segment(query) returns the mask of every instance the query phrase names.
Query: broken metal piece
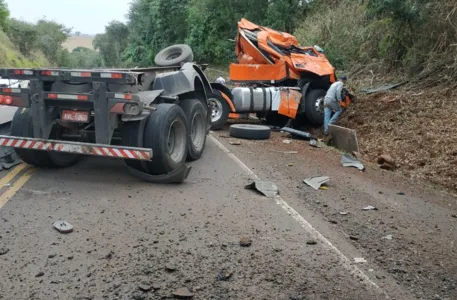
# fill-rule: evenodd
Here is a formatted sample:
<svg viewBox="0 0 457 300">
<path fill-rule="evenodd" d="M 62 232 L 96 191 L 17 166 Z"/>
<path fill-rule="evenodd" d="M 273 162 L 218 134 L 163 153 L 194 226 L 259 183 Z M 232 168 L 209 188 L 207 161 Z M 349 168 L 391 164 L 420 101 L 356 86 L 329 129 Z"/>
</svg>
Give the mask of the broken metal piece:
<svg viewBox="0 0 457 300">
<path fill-rule="evenodd" d="M 354 167 L 360 170 L 360 171 L 364 171 L 365 170 L 365 166 L 357 159 L 346 153 L 342 156 L 341 163 L 343 167 Z"/>
<path fill-rule="evenodd" d="M 312 177 L 305 180 L 303 182 L 310 186 L 316 190 L 317 190 L 324 184 L 330 181 L 330 177 L 326 176 L 323 176 L 319 177 Z"/>
<path fill-rule="evenodd" d="M 354 152 L 360 152 L 357 138 L 356 131 L 348 128 L 343 127 L 329 124 L 329 134 L 331 138 L 332 145 L 338 149 L 345 151 L 349 153 Z"/>
<path fill-rule="evenodd" d="M 382 92 L 394 89 L 398 87 L 407 83 L 409 81 L 405 81 L 405 82 L 394 84 L 387 84 L 377 88 L 365 88 L 361 89 L 361 92 L 363 92 L 367 94 L 372 94 L 380 92 Z"/>
<path fill-rule="evenodd" d="M 260 193 L 267 197 L 271 197 L 270 198 L 274 197 L 279 194 L 279 189 L 275 184 L 271 182 L 261 181 L 256 181 L 244 187 L 247 189 L 252 189 L 256 190 Z"/>
<path fill-rule="evenodd" d="M 366 259 L 362 258 L 354 258 L 355 263 L 365 263 L 368 261 Z"/>
<path fill-rule="evenodd" d="M 311 146 L 317 148 L 322 148 L 322 147 L 321 143 L 317 140 L 315 139 L 311 139 L 309 143 L 310 145 Z"/>
<path fill-rule="evenodd" d="M 288 127 L 284 127 L 280 129 L 282 130 L 280 131 L 285 132 L 292 134 L 294 136 L 302 138 L 308 140 L 313 138 L 313 137 L 310 133 L 293 129 Z"/>
<path fill-rule="evenodd" d="M 377 210 L 379 210 L 375 207 L 370 205 L 368 206 L 363 208 L 364 211 Z"/>
<path fill-rule="evenodd" d="M 69 223 L 68 222 L 59 220 L 59 221 L 54 222 L 53 227 L 57 230 L 62 233 L 69 233 L 73 231 L 73 225 L 72 225 Z"/>
</svg>

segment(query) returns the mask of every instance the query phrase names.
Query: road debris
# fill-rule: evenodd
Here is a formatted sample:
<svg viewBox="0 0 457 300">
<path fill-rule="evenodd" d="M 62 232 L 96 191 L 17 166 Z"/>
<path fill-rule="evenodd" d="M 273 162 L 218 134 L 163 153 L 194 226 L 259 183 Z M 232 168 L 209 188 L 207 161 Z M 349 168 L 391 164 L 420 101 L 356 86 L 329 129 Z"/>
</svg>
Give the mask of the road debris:
<svg viewBox="0 0 457 300">
<path fill-rule="evenodd" d="M 175 270 L 177 269 L 176 265 L 172 264 L 173 263 L 168 263 L 165 267 L 166 271 L 171 272 L 177 271 Z"/>
<path fill-rule="evenodd" d="M 362 258 L 354 258 L 355 263 L 365 263 L 368 261 L 366 259 Z"/>
<path fill-rule="evenodd" d="M 242 237 L 239 242 L 240 246 L 245 247 L 250 247 L 252 244 L 252 240 L 250 238 L 246 237 Z"/>
<path fill-rule="evenodd" d="M 279 189 L 275 184 L 271 182 L 261 181 L 256 181 L 244 187 L 247 189 L 251 189 L 256 190 L 260 193 L 267 197 L 271 198 L 274 197 L 279 194 Z"/>
<path fill-rule="evenodd" d="M 315 139 L 311 139 L 309 143 L 310 146 L 317 148 L 322 148 L 322 144 L 317 140 Z"/>
<path fill-rule="evenodd" d="M 285 154 L 298 154 L 298 151 L 279 151 L 273 150 L 273 152 L 274 152 Z"/>
<path fill-rule="evenodd" d="M 294 166 L 294 163 L 288 163 L 288 165 L 289 167 Z"/>
<path fill-rule="evenodd" d="M 329 135 L 331 138 L 331 145 L 340 150 L 345 151 L 348 153 L 356 152 L 360 152 L 358 142 L 357 135 L 355 130 L 339 126 L 333 125 L 329 125 Z"/>
<path fill-rule="evenodd" d="M 343 167 L 353 167 L 359 169 L 360 171 L 364 171 L 365 170 L 365 166 L 357 159 L 346 153 L 342 155 L 341 162 L 341 163 Z"/>
<path fill-rule="evenodd" d="M 398 192 L 397 195 L 403 196 L 407 195 L 403 192 Z"/>
<path fill-rule="evenodd" d="M 349 212 L 343 211 L 341 212 L 339 212 L 339 214 L 344 216 L 349 214 Z"/>
<path fill-rule="evenodd" d="M 315 245 L 318 243 L 314 240 L 309 240 L 305 243 L 308 245 Z"/>
<path fill-rule="evenodd" d="M 7 248 L 0 248 L 0 256 L 7 254 L 9 251 L 9 249 Z"/>
<path fill-rule="evenodd" d="M 378 156 L 377 162 L 380 166 L 381 169 L 389 170 L 391 171 L 395 170 L 396 166 L 396 163 L 394 159 L 389 155 L 385 154 Z"/>
<path fill-rule="evenodd" d="M 394 89 L 403 85 L 407 83 L 407 81 L 405 81 L 405 82 L 393 84 L 386 84 L 381 86 L 377 88 L 362 88 L 361 91 L 367 94 L 373 94 L 375 93 L 388 91 Z"/>
<path fill-rule="evenodd" d="M 105 259 L 109 260 L 112 259 L 112 258 L 114 254 L 114 253 L 112 250 L 101 259 Z"/>
<path fill-rule="evenodd" d="M 293 129 L 288 127 L 283 127 L 282 129 L 281 127 L 281 132 L 286 132 L 291 134 L 292 136 L 297 137 L 308 140 L 313 138 L 313 137 L 310 133 L 298 130 Z"/>
<path fill-rule="evenodd" d="M 318 177 L 312 177 L 304 180 L 304 184 L 305 183 L 310 186 L 316 190 L 317 190 L 323 185 L 330 181 L 330 177 L 326 176 L 322 176 Z"/>
<path fill-rule="evenodd" d="M 384 237 L 382 237 L 382 239 L 387 240 L 392 240 L 393 239 L 393 235 L 388 235 Z"/>
<path fill-rule="evenodd" d="M 217 277 L 218 281 L 227 281 L 233 276 L 234 272 L 230 270 L 221 269 L 220 271 L 219 269 L 218 275 Z"/>
<path fill-rule="evenodd" d="M 44 276 L 44 272 L 41 271 L 39 272 L 34 276 L 38 278 L 39 277 L 40 277 Z"/>
<path fill-rule="evenodd" d="M 190 289 L 183 287 L 185 288 L 180 288 L 176 290 L 172 293 L 173 295 L 174 296 L 180 298 L 192 298 L 194 295 L 188 290 Z"/>
<path fill-rule="evenodd" d="M 153 288 L 151 285 L 147 285 L 143 284 L 141 285 L 140 286 L 139 284 L 138 289 L 144 292 L 148 292 L 154 289 Z"/>
<path fill-rule="evenodd" d="M 353 240 L 356 241 L 360 239 L 356 236 L 351 235 L 349 236 L 350 240 Z"/>
<path fill-rule="evenodd" d="M 289 140 L 287 139 L 282 141 L 284 142 L 282 143 L 287 144 L 291 144 L 292 142 L 292 140 Z"/>
<path fill-rule="evenodd" d="M 53 227 L 61 233 L 69 233 L 73 231 L 73 225 L 65 221 L 59 220 L 60 221 L 56 221 L 53 225 Z"/>
<path fill-rule="evenodd" d="M 457 218 L 457 215 L 456 214 L 452 214 L 454 215 L 450 215 L 452 216 L 450 217 Z"/>
<path fill-rule="evenodd" d="M 236 140 L 230 140 L 229 143 L 231 145 L 241 145 L 241 142 Z"/>
<path fill-rule="evenodd" d="M 361 210 L 368 211 L 374 210 L 375 211 L 379 209 L 373 206 L 370 205 L 365 207 Z"/>
</svg>

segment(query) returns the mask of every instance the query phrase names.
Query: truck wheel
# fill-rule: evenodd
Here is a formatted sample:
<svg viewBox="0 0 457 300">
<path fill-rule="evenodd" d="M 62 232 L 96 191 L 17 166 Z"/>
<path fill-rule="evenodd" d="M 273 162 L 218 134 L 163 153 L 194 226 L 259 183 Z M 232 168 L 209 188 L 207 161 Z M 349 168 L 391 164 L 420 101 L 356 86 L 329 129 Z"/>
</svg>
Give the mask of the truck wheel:
<svg viewBox="0 0 457 300">
<path fill-rule="evenodd" d="M 149 162 L 144 162 L 143 165 L 149 174 L 156 175 L 166 174 L 184 165 L 187 157 L 188 145 L 188 132 L 186 115 L 180 106 L 173 104 L 159 104 L 156 111 L 152 112 L 149 116 L 144 130 L 143 145 L 146 148 L 151 148 L 153 151 L 153 159 Z"/>
<path fill-rule="evenodd" d="M 202 102 L 195 99 L 189 100 L 183 100 L 180 104 L 186 116 L 188 123 L 188 154 L 187 158 L 189 161 L 193 161 L 197 160 L 201 157 L 205 147 L 207 134 L 206 135 L 207 126 L 207 113 L 205 108 Z"/>
<path fill-rule="evenodd" d="M 188 45 L 182 44 L 178 44 L 166 48 L 160 51 L 155 57 L 155 65 L 164 67 L 171 66 L 178 66 L 182 63 L 189 62 L 193 62 L 194 56 L 192 50 Z"/>
<path fill-rule="evenodd" d="M 222 129 L 228 119 L 231 109 L 226 101 L 218 91 L 208 94 L 208 101 L 211 111 L 211 129 L 216 130 Z"/>
<path fill-rule="evenodd" d="M 324 122 L 324 98 L 326 94 L 326 90 L 320 89 L 316 89 L 311 91 L 306 95 L 305 102 L 305 116 L 309 122 L 315 125 L 322 125 Z"/>
<path fill-rule="evenodd" d="M 32 150 L 16 148 L 15 151 L 22 160 L 28 164 L 40 167 L 56 168 L 61 167 L 67 167 L 76 163 L 78 159 L 78 155 L 63 153 Z M 11 136 L 33 137 L 33 125 L 31 113 L 30 109 L 18 109 L 14 116 L 11 127 Z"/>
<path fill-rule="evenodd" d="M 235 124 L 230 126 L 229 132 L 230 136 L 238 138 L 257 140 L 269 139 L 271 134 L 271 130 L 269 127 L 260 125 L 244 124 Z"/>
<path fill-rule="evenodd" d="M 121 133 L 122 145 L 132 147 L 138 147 L 138 136 L 140 125 L 140 121 L 134 121 L 130 122 L 127 122 L 122 125 Z M 128 166 L 142 172 L 146 172 L 142 165 L 142 161 L 136 160 L 126 159 L 125 162 Z"/>
</svg>

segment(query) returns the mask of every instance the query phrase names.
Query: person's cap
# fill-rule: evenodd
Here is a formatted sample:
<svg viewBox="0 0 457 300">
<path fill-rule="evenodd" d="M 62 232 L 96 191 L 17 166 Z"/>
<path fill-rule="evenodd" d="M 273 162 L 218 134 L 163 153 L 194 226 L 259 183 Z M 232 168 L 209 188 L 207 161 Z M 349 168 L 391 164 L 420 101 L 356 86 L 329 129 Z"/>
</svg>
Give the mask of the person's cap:
<svg viewBox="0 0 457 300">
<path fill-rule="evenodd" d="M 347 76 L 343 74 L 344 75 L 340 75 L 339 77 L 339 80 L 347 81 Z"/>
</svg>

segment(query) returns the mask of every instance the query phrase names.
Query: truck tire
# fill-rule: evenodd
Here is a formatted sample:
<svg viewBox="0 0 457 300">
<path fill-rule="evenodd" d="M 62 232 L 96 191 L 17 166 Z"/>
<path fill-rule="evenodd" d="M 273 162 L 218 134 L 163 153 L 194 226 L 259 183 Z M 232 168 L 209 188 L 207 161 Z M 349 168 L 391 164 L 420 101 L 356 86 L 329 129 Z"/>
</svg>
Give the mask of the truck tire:
<svg viewBox="0 0 457 300">
<path fill-rule="evenodd" d="M 159 104 L 156 110 L 149 115 L 144 131 L 143 142 L 143 147 L 153 149 L 153 159 L 149 162 L 143 162 L 143 166 L 148 173 L 154 175 L 158 175 L 167 174 L 183 166 L 186 162 L 188 147 L 188 136 L 187 119 L 181 107 L 175 104 Z"/>
<path fill-rule="evenodd" d="M 166 48 L 160 51 L 155 57 L 155 65 L 164 67 L 171 66 L 178 66 L 182 63 L 189 62 L 193 62 L 194 56 L 192 50 L 188 45 L 182 44 L 178 44 Z"/>
<path fill-rule="evenodd" d="M 55 168 L 61 168 L 68 167 L 76 163 L 79 157 L 78 155 L 55 152 L 50 152 L 17 148 L 14 150 L 22 160 L 28 164 L 40 167 Z M 31 113 L 30 109 L 18 109 L 14 116 L 11 126 L 11 136 L 33 137 L 33 125 Z"/>
<path fill-rule="evenodd" d="M 227 102 L 218 91 L 214 91 L 216 92 L 208 93 L 207 99 L 209 106 L 211 110 L 211 130 L 217 130 L 222 129 L 227 121 L 231 110 Z"/>
<path fill-rule="evenodd" d="M 140 121 L 132 121 L 123 123 L 121 131 L 121 135 L 122 145 L 132 147 L 139 147 L 138 140 L 138 136 L 140 125 Z M 143 172 L 147 171 L 143 167 L 141 161 L 137 160 L 125 159 L 124 161 L 126 165 L 139 171 Z"/>
<path fill-rule="evenodd" d="M 271 134 L 271 130 L 269 127 L 260 125 L 244 124 L 235 124 L 230 126 L 229 132 L 230 136 L 238 138 L 254 140 L 260 140 L 269 139 Z"/>
<path fill-rule="evenodd" d="M 314 89 L 307 94 L 305 98 L 305 115 L 307 119 L 311 124 L 316 125 L 323 125 L 324 121 L 324 98 L 326 94 L 326 90 L 322 89 Z"/>
<path fill-rule="evenodd" d="M 202 155 L 205 147 L 207 135 L 207 110 L 201 101 L 194 99 L 180 101 L 180 104 L 186 116 L 188 123 L 187 122 L 188 132 L 188 145 L 187 160 L 192 161 L 198 160 Z"/>
</svg>

